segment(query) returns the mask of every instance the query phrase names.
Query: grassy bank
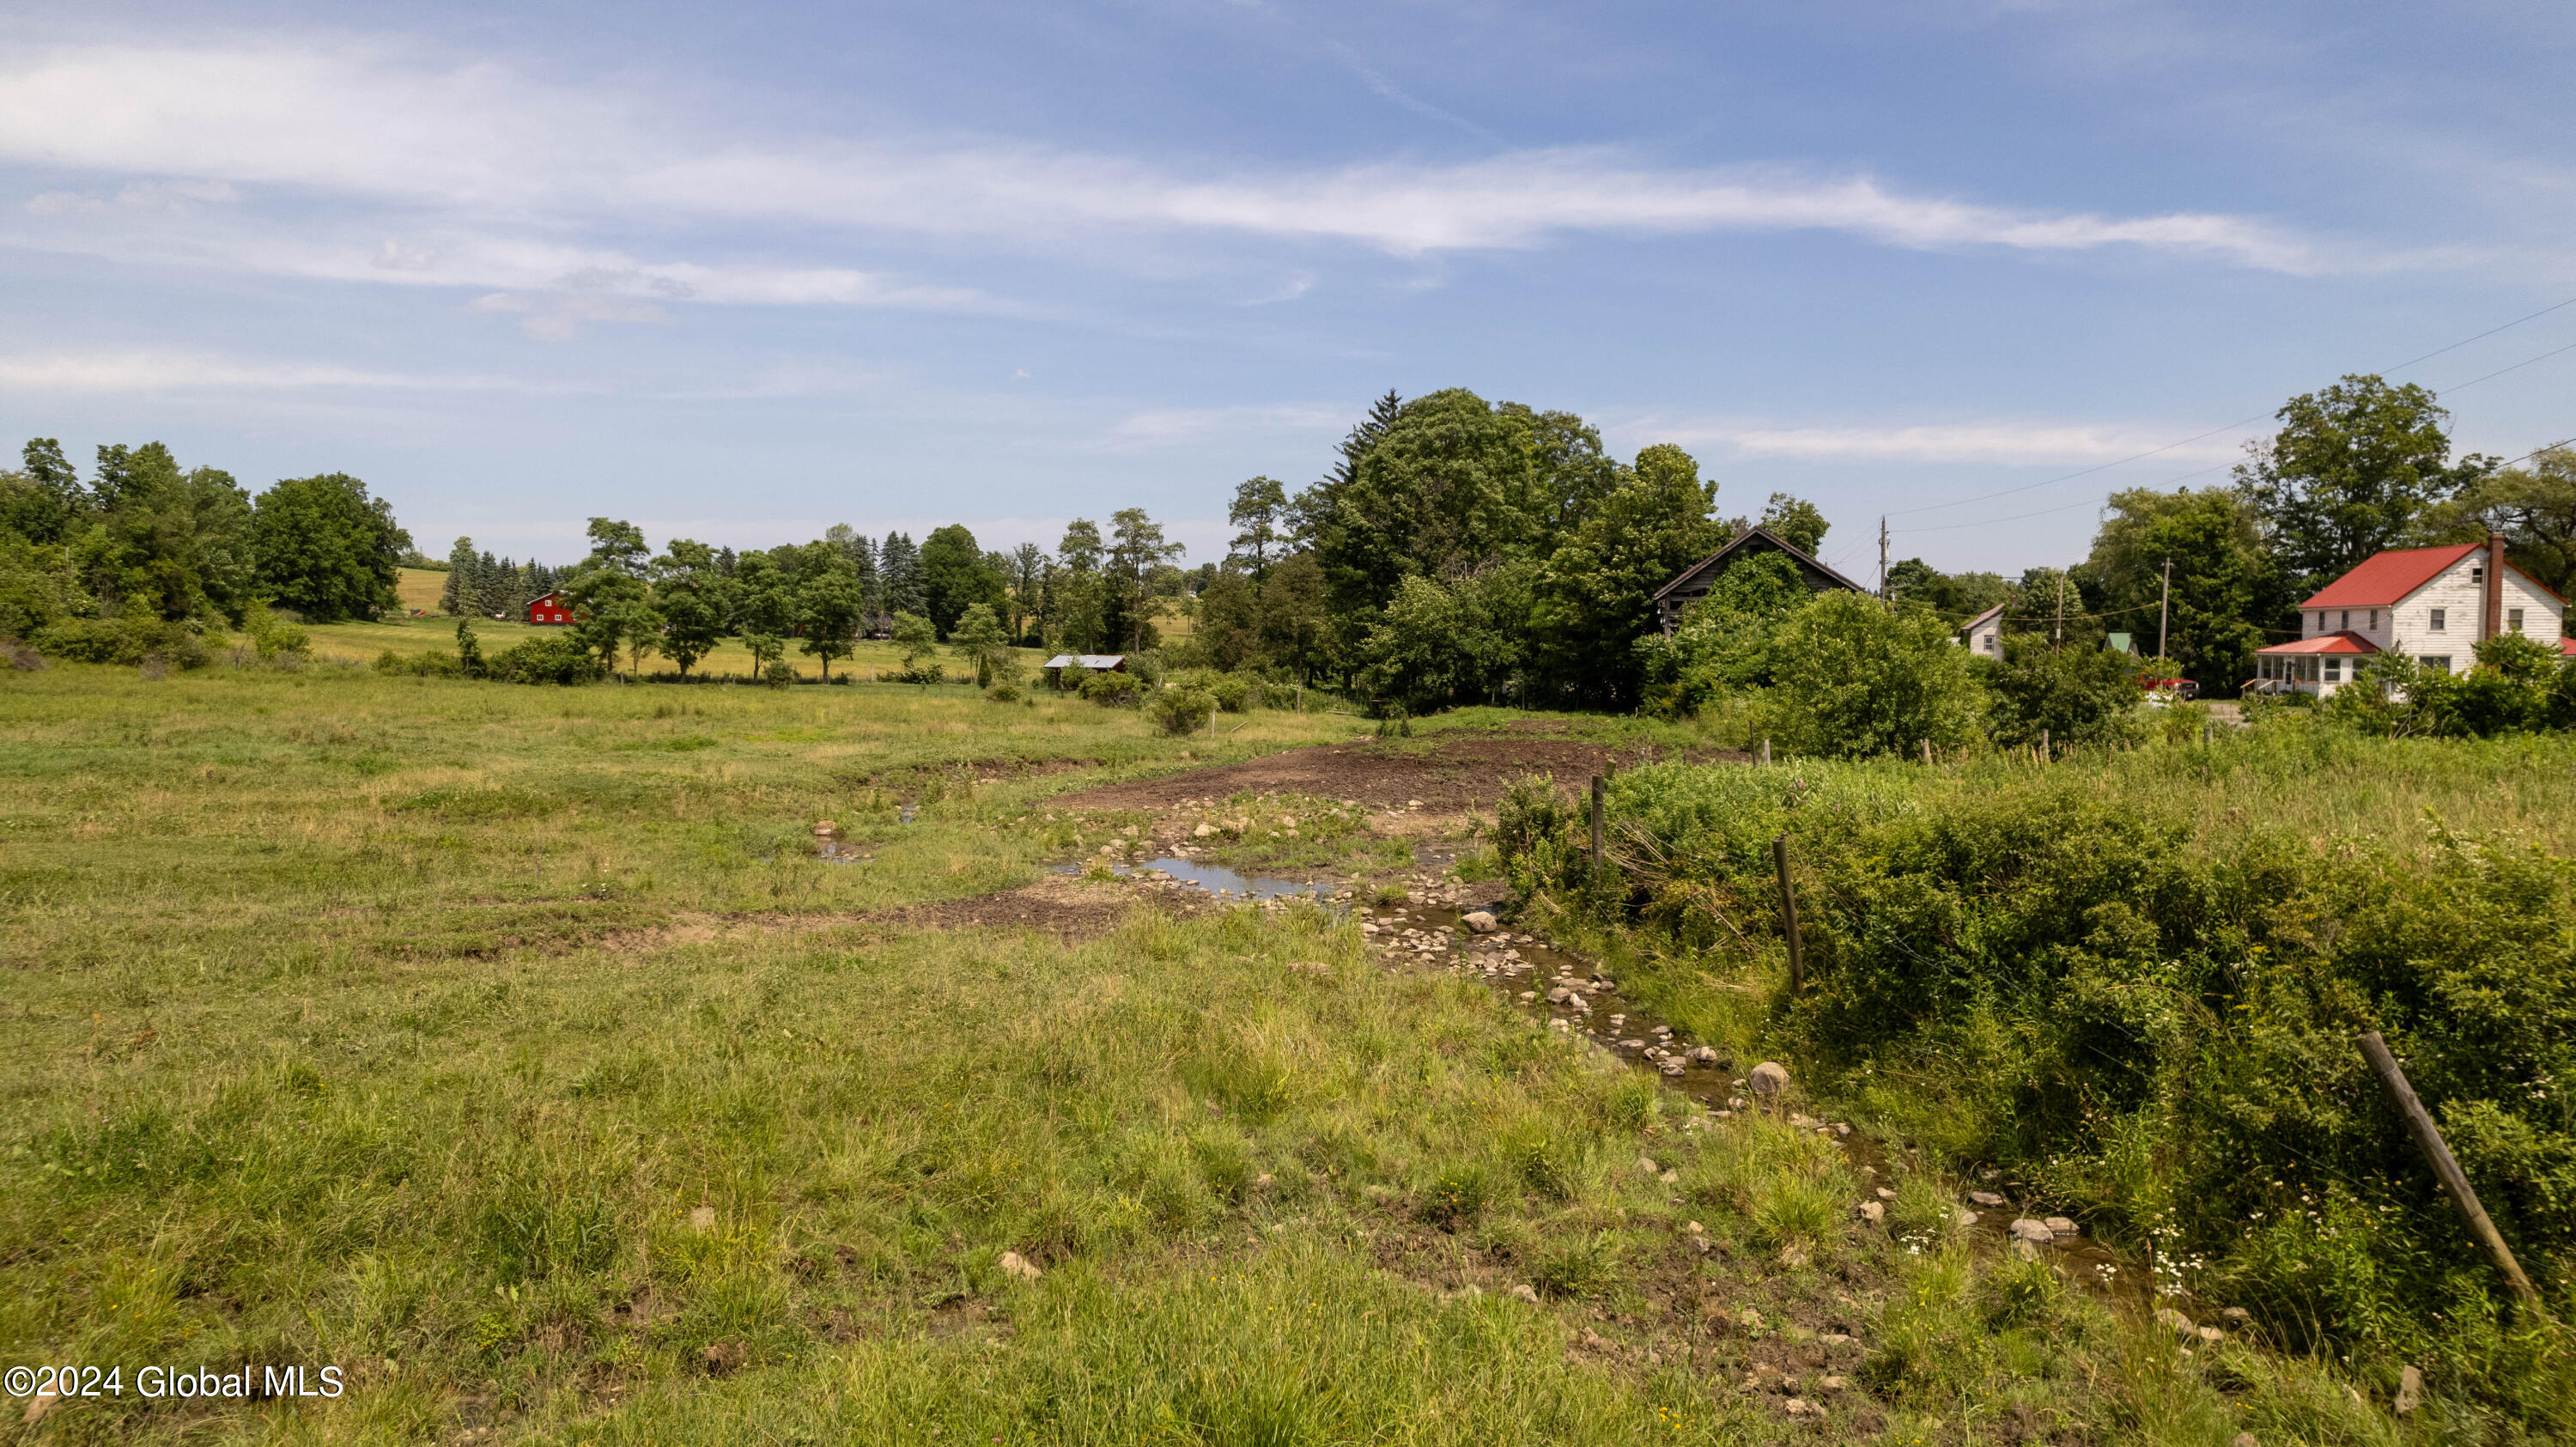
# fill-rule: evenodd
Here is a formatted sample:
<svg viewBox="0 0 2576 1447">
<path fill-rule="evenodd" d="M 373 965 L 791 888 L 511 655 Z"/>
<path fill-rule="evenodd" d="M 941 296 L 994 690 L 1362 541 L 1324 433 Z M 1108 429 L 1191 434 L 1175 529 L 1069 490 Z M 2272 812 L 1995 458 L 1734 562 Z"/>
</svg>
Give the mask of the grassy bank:
<svg viewBox="0 0 2576 1447">
<path fill-rule="evenodd" d="M 2071 1442 L 2388 1441 L 2398 1433 L 2330 1371 L 2231 1338 L 2185 1357 L 2162 1329 L 2117 1317 L 2039 1265 L 1974 1257 L 1954 1224 L 1958 1187 L 1932 1158 L 1895 1154 L 1873 1178 L 1811 1132 L 1756 1115 L 1715 1120 L 1546 1031 L 1474 982 L 1375 965 L 1351 924 L 1315 911 L 1168 913 L 1116 895 L 1105 931 L 926 930 L 896 910 L 1039 880 L 1059 791 L 1360 734 L 1357 720 L 1261 711 L 1218 739 L 1161 740 L 1132 712 L 901 689 L 535 689 L 325 669 L 175 675 L 61 666 L 0 686 L 0 953 L 12 985 L 0 1022 L 0 1362 L 337 1365 L 351 1390 L 330 1402 L 62 1402 L 20 1433 L 43 1440 L 773 1442 Z M 815 819 L 839 821 L 865 864 L 816 857 Z M 1851 1217 L 1884 1184 L 1892 1230 Z"/>
<path fill-rule="evenodd" d="M 2032 1198 L 2155 1255 L 2166 1288 L 2252 1311 L 2276 1339 L 2340 1359 L 2388 1390 L 2411 1364 L 2488 1416 L 2477 1432 L 2563 1431 L 2572 1387 L 2565 1340 L 2540 1315 L 2513 1309 L 2352 1044 L 2360 1029 L 2385 1031 L 2556 1315 L 2576 1305 L 2576 1248 L 2562 1204 L 2576 1185 L 2576 1134 L 2555 1084 L 2576 1066 L 2576 870 L 2566 858 L 2576 746 L 2551 738 L 2458 743 L 2364 739 L 2293 715 L 2210 743 L 2104 755 L 2049 766 L 1991 757 L 1960 765 L 1787 763 L 1766 771 L 1665 766 L 1622 775 L 1611 791 L 1615 873 L 1595 879 L 1581 866 L 1579 825 L 1530 795 L 1501 830 L 1516 877 L 1626 960 L 1649 1005 L 1742 1053 L 1795 1055 L 1857 1111 L 1959 1162 L 1988 1164 Z M 1772 838 L 1789 839 L 1806 943 L 1806 990 L 1788 991 Z"/>
</svg>

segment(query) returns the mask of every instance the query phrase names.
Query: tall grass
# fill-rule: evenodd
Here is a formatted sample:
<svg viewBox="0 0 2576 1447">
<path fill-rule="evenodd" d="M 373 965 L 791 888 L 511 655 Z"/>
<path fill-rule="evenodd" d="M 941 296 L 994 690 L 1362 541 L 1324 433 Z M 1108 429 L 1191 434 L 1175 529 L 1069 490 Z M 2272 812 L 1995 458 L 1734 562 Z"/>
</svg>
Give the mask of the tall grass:
<svg viewBox="0 0 2576 1447">
<path fill-rule="evenodd" d="M 2329 1354 L 2357 1353 L 2372 1373 L 2414 1362 L 2524 1428 L 2563 1429 L 2572 1419 L 2566 1346 L 2544 1316 L 2514 1312 L 2351 1043 L 2362 1028 L 2389 1034 L 2505 1231 L 2562 1316 L 2576 1301 L 2576 1244 L 2559 1205 L 2576 1182 L 2576 1128 L 2556 1090 L 2576 1064 L 2576 865 L 2564 856 L 2576 745 L 2558 738 L 2458 743 L 2363 738 L 2295 716 L 2214 741 L 2041 764 L 1993 755 L 1954 765 L 1790 763 L 1767 770 L 1660 766 L 1621 776 L 1611 793 L 1619 870 L 1596 878 L 1564 840 L 1525 844 L 1512 865 L 1520 880 L 1609 925 L 1647 1002 L 1746 1054 L 1790 1051 L 1854 1104 L 1958 1160 L 1994 1163 L 2027 1190 L 2156 1256 L 2163 1288 L 2254 1309 L 2276 1340 Z M 1787 992 L 1772 843 L 1789 838 L 1806 942 L 1807 991 Z M 1511 840 L 1567 827 L 1543 800 L 1521 798 L 1496 834 Z"/>
</svg>

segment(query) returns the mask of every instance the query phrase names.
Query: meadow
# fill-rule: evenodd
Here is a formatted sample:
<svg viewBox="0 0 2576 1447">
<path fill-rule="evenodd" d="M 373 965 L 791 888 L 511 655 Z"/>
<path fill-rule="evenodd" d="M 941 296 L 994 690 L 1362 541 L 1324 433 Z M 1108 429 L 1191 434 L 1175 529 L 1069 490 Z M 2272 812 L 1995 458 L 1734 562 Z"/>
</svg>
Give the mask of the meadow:
<svg viewBox="0 0 2576 1447">
<path fill-rule="evenodd" d="M 0 1360 L 124 1366 L 127 1394 L 47 1403 L 19 1428 L 28 1441 L 1387 1443 L 2455 1441 L 2480 1417 L 2389 1413 L 2376 1379 L 2268 1348 L 2258 1333 L 2181 1346 L 2155 1322 L 2078 1290 L 2048 1263 L 1973 1246 L 1955 1218 L 1962 1182 L 1941 1152 L 1884 1142 L 1880 1175 L 1810 1130 L 1759 1111 L 1719 1119 L 1537 1023 L 1476 981 L 1388 966 L 1350 918 L 1311 908 L 1180 910 L 1121 883 L 1054 875 L 1076 821 L 1049 801 L 1071 791 L 1314 745 L 1418 750 L 1446 733 L 1540 726 L 1626 744 L 1673 727 L 1473 711 L 1364 743 L 1374 725 L 1327 712 L 1256 711 L 1236 731 L 1176 740 L 1134 713 L 1052 697 L 1001 705 L 965 689 L 601 685 L 576 690 L 381 675 L 327 661 L 295 671 L 220 667 L 154 679 L 100 666 L 0 674 Z M 336 1365 L 349 1387 L 337 1399 L 140 1401 L 140 1366 Z M 2493 762 L 2434 773 L 2358 826 L 2396 828 L 2415 801 L 2468 814 L 2554 816 L 2562 783 Z M 1097 906 L 1076 929 L 941 927 L 940 902 L 1058 887 Z M 2226 771 L 2173 773 L 2169 788 L 2218 814 Z M 1146 821 L 1085 813 L 1081 847 Z M 830 820 L 859 863 L 824 857 L 812 826 Z M 397 625 L 343 625 L 370 659 Z M 1773 1028 L 1751 1013 L 1730 1045 L 1754 1049 Z M 1883 1188 L 1887 1226 L 1853 1218 Z"/>
</svg>

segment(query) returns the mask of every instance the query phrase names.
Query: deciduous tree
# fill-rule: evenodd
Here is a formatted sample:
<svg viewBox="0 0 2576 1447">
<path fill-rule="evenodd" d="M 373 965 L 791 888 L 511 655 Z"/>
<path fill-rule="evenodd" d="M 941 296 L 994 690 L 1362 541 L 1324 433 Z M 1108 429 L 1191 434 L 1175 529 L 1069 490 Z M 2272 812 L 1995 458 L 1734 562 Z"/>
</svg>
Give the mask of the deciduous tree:
<svg viewBox="0 0 2576 1447">
<path fill-rule="evenodd" d="M 2447 414 L 2431 391 L 2417 384 L 2391 385 L 2378 376 L 2356 374 L 2318 392 L 2295 397 L 2278 410 L 2276 435 L 2248 445 L 2249 460 L 2235 469 L 2235 485 L 2261 518 L 2269 545 L 2298 593 L 2321 585 L 2403 538 L 2426 511 L 2492 469 L 2491 459 L 2474 456 L 2451 462 Z"/>
<path fill-rule="evenodd" d="M 396 523 L 387 502 L 370 498 L 364 482 L 348 475 L 335 473 L 280 481 L 255 500 L 250 533 L 258 586 L 278 603 L 317 623 L 369 616 L 396 605 L 400 563 L 413 541 Z"/>
</svg>

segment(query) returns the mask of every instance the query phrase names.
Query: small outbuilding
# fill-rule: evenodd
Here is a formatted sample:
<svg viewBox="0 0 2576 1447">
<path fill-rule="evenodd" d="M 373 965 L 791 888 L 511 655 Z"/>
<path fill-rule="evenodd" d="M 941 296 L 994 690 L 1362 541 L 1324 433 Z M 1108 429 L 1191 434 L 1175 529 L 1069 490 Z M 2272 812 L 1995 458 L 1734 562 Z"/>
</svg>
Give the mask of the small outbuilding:
<svg viewBox="0 0 2576 1447">
<path fill-rule="evenodd" d="M 559 592 L 550 592 L 524 605 L 525 620 L 530 624 L 551 626 L 572 624 L 575 620 L 570 610 L 561 600 Z"/>
<path fill-rule="evenodd" d="M 1775 551 L 1790 557 L 1808 587 L 1818 593 L 1840 589 L 1864 594 L 1870 591 L 1758 525 L 1744 530 L 1711 555 L 1681 572 L 1652 597 L 1657 622 L 1665 634 L 1672 633 L 1686 607 L 1707 594 L 1731 562 L 1761 551 Z"/>
<path fill-rule="evenodd" d="M 1963 642 L 1974 656 L 2000 659 L 2000 637 L 2007 604 L 1999 603 L 1963 624 L 1961 636 Z"/>
<path fill-rule="evenodd" d="M 1061 686 L 1063 672 L 1069 668 L 1079 667 L 1087 672 L 1127 672 L 1127 658 L 1123 655 L 1089 655 L 1061 654 L 1051 658 L 1041 666 L 1050 686 Z"/>
</svg>

